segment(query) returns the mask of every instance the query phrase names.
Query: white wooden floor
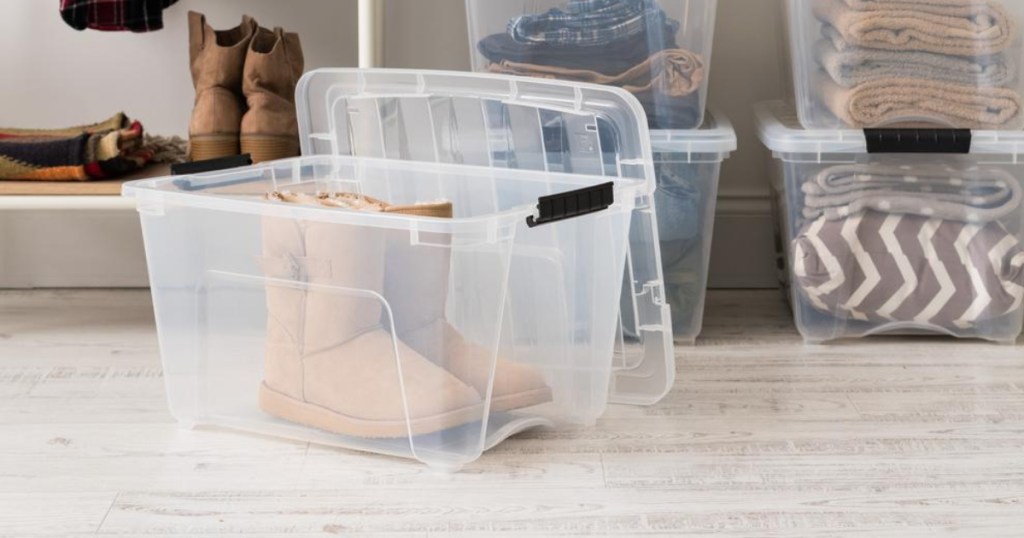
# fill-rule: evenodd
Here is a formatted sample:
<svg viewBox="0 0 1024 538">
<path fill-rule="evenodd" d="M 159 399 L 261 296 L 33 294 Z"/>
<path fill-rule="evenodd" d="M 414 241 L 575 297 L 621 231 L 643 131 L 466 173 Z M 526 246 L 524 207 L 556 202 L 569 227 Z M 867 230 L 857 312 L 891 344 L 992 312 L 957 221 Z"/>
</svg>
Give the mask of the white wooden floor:
<svg viewBox="0 0 1024 538">
<path fill-rule="evenodd" d="M 461 475 L 437 475 L 414 463 L 217 430 L 179 431 L 167 413 L 148 293 L 131 291 L 0 292 L 0 536 L 254 536 L 385 535 L 389 536 L 712 535 L 729 537 L 834 536 L 883 537 L 1024 536 L 1024 348 L 935 340 L 880 339 L 836 347 L 803 347 L 776 292 L 722 292 L 712 294 L 705 336 L 699 347 L 679 351 L 680 384 L 664 404 L 649 409 L 614 408 L 596 430 L 538 432 L 504 444 Z"/>
</svg>

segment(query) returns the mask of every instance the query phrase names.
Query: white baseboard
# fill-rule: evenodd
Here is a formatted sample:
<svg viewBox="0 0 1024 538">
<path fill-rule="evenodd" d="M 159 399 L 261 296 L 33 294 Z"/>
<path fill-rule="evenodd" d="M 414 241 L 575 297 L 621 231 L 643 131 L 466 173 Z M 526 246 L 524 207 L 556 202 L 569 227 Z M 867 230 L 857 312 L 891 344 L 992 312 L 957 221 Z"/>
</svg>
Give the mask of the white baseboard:
<svg viewBox="0 0 1024 538">
<path fill-rule="evenodd" d="M 133 209 L 93 208 L 77 210 L 65 208 L 50 209 L 0 210 L 0 288 L 121 288 L 146 287 L 148 282 L 143 244 L 138 215 Z M 766 195 L 726 192 L 719 199 L 709 285 L 713 288 L 777 288 L 773 232 L 769 200 Z"/>
</svg>

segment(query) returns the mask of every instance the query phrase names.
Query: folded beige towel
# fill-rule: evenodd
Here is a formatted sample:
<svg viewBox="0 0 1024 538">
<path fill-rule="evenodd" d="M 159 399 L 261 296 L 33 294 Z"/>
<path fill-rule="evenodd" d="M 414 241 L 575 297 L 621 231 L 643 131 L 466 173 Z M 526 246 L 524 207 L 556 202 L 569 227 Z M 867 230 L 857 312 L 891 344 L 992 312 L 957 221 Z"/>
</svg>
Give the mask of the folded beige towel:
<svg viewBox="0 0 1024 538">
<path fill-rule="evenodd" d="M 893 127 L 925 127 L 940 124 L 956 128 L 994 130 L 1017 130 L 1024 127 L 1021 96 L 1016 90 L 1002 88 L 967 86 L 925 79 L 901 78 L 883 78 L 864 83 L 852 88 L 842 88 L 823 73 L 818 78 L 818 83 L 825 104 L 836 116 L 850 126 L 856 128 Z"/>
<path fill-rule="evenodd" d="M 900 52 L 859 47 L 848 44 L 833 26 L 826 25 L 823 30 L 824 39 L 816 44 L 816 60 L 831 76 L 836 83 L 845 88 L 851 88 L 859 84 L 882 78 L 908 78 L 929 79 L 970 86 L 1006 87 L 1014 80 L 1015 74 L 1014 64 L 1007 61 L 1005 54 L 978 58 L 959 57 L 933 53 L 908 51 Z"/>
<path fill-rule="evenodd" d="M 499 64 L 491 64 L 489 71 L 505 74 L 592 83 L 620 87 L 632 93 L 652 92 L 673 97 L 687 96 L 699 90 L 705 77 L 705 68 L 701 55 L 682 49 L 667 49 L 655 53 L 644 62 L 614 77 L 587 70 L 568 69 L 554 66 L 529 64 L 504 61 Z"/>
<path fill-rule="evenodd" d="M 1016 36 L 1017 25 L 1001 4 L 993 1 L 980 0 L 814 0 L 814 12 L 818 18 L 836 28 L 845 41 L 855 46 L 895 51 L 920 51 L 961 56 L 983 56 L 1002 52 L 1011 46 Z"/>
</svg>

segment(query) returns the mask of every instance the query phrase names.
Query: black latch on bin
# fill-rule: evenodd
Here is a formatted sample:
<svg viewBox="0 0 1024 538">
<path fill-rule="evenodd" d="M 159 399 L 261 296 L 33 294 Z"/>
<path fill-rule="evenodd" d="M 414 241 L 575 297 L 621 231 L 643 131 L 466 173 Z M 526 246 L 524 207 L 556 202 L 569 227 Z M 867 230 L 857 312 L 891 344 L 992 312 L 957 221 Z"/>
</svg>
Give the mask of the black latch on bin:
<svg viewBox="0 0 1024 538">
<path fill-rule="evenodd" d="M 869 154 L 892 154 L 896 153 L 913 154 L 970 154 L 972 143 L 972 132 L 967 129 L 866 129 L 865 133 Z"/>
<path fill-rule="evenodd" d="M 614 204 L 614 183 L 610 182 L 604 184 L 568 192 L 543 197 L 538 200 L 538 207 L 539 217 L 532 216 L 527 218 L 527 224 L 531 228 L 606 210 Z"/>
<path fill-rule="evenodd" d="M 200 174 L 254 165 L 250 154 L 239 155 L 207 160 L 175 164 L 171 168 L 171 175 L 175 176 Z"/>
<path fill-rule="evenodd" d="M 250 166 L 254 164 L 250 154 L 232 156 L 208 160 L 183 163 L 172 165 L 171 170 L 171 176 L 189 176 Z M 208 184 L 198 187 L 191 181 L 187 179 L 180 179 L 173 182 L 175 186 L 184 191 L 194 191 L 213 186 Z M 246 180 L 227 181 L 218 183 L 214 186 L 222 187 L 249 182 L 247 178 Z"/>
</svg>

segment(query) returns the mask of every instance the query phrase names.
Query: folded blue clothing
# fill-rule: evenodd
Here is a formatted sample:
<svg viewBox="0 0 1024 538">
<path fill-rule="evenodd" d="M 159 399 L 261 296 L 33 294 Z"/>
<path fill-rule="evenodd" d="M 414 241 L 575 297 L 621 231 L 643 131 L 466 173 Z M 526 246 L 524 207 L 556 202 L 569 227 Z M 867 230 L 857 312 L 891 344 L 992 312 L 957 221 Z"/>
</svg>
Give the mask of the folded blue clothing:
<svg viewBox="0 0 1024 538">
<path fill-rule="evenodd" d="M 703 209 L 704 195 L 701 187 L 698 183 L 703 176 L 700 164 L 667 162 L 657 165 L 657 188 L 655 194 L 655 200 L 660 240 L 663 244 L 671 243 L 671 248 L 662 250 L 663 264 L 669 267 L 686 256 L 697 240 L 702 237 Z"/>
<path fill-rule="evenodd" d="M 708 199 L 713 197 L 705 178 L 713 177 L 715 173 L 706 167 L 717 165 L 705 163 L 671 162 L 671 154 L 662 154 L 656 167 L 657 179 L 657 189 L 655 193 L 665 286 L 666 300 L 673 310 L 673 331 L 681 338 L 694 336 L 697 329 L 695 324 L 701 317 L 706 275 L 706 252 L 711 240 L 705 228 L 710 209 Z"/>
<path fill-rule="evenodd" d="M 644 62 L 653 54 L 662 50 L 678 48 L 676 40 L 678 28 L 664 26 L 655 28 L 648 28 L 646 32 L 630 35 L 598 48 L 589 46 L 543 43 L 524 43 L 516 41 L 507 33 L 495 34 L 482 39 L 478 44 L 478 50 L 489 62 L 500 63 L 504 61 L 592 71 L 611 76 L 616 76 Z"/>
<path fill-rule="evenodd" d="M 565 10 L 555 8 L 540 14 L 528 14 L 516 18 L 509 22 L 508 32 L 514 41 L 526 44 L 539 44 L 593 46 L 608 45 L 629 37 L 647 33 L 649 28 L 666 28 L 673 36 L 679 29 L 679 24 L 669 19 L 656 0 L 571 0 Z"/>
</svg>

